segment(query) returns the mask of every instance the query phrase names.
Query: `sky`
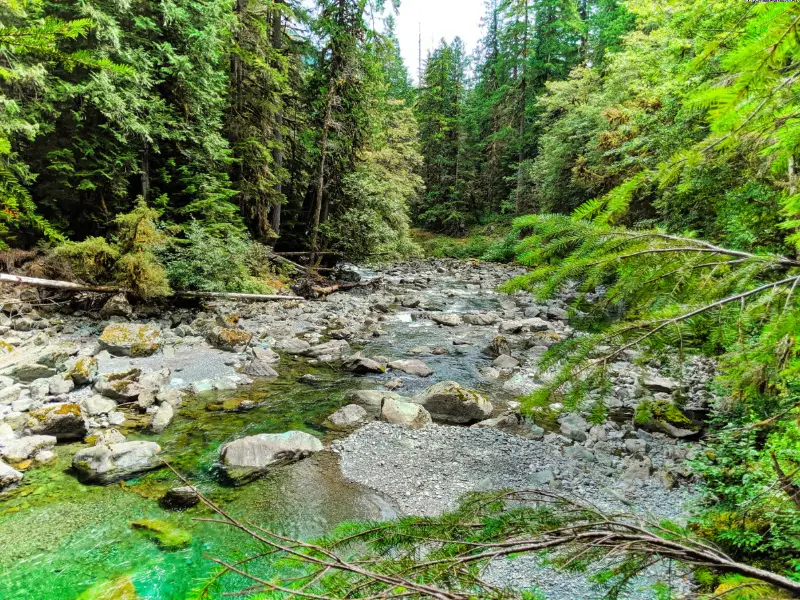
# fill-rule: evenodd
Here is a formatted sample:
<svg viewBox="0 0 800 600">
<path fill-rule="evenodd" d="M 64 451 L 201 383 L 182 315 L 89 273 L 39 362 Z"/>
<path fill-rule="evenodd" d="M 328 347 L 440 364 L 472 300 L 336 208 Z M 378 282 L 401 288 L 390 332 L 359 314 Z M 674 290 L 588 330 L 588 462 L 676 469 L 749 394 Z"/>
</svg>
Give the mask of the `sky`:
<svg viewBox="0 0 800 600">
<path fill-rule="evenodd" d="M 481 37 L 480 22 L 484 13 L 484 0 L 401 0 L 399 13 L 396 19 L 398 36 L 404 61 L 413 80 L 416 81 L 418 68 L 418 46 L 420 25 L 422 32 L 422 56 L 424 61 L 427 52 L 443 38 L 450 42 L 455 36 L 460 36 L 465 44 L 467 53 L 471 53 L 476 47 Z"/>
</svg>

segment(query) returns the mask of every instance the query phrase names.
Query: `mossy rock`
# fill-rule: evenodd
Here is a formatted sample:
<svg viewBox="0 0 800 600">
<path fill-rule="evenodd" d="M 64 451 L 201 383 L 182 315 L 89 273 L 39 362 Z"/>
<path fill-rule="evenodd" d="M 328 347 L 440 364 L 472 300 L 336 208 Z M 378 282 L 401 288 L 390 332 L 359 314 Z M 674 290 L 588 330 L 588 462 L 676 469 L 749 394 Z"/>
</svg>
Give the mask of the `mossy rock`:
<svg viewBox="0 0 800 600">
<path fill-rule="evenodd" d="M 130 523 L 133 528 L 141 531 L 152 540 L 160 547 L 166 550 L 175 550 L 186 547 L 191 543 L 192 537 L 190 533 L 184 530 L 174 526 L 165 521 L 156 519 L 141 519 Z"/>
<path fill-rule="evenodd" d="M 149 356 L 158 351 L 163 345 L 163 340 L 160 329 L 150 325 L 114 323 L 106 327 L 99 339 L 100 345 L 110 353 L 117 356 L 130 356 L 134 357 Z"/>
<path fill-rule="evenodd" d="M 248 345 L 252 338 L 252 335 L 246 331 L 229 327 L 224 327 L 216 326 L 207 334 L 207 341 L 213 346 L 218 349 L 230 351 L 238 351 Z"/>
<path fill-rule="evenodd" d="M 96 358 L 86 356 L 77 359 L 67 372 L 66 377 L 71 378 L 76 386 L 86 385 L 92 382 L 98 373 L 98 362 Z"/>
<path fill-rule="evenodd" d="M 99 583 L 92 586 L 79 595 L 76 600 L 140 600 L 132 580 L 130 576 L 124 576 L 113 580 Z"/>
<path fill-rule="evenodd" d="M 635 423 L 642 428 L 649 431 L 660 432 L 676 438 L 689 438 L 698 435 L 703 428 L 692 421 L 676 406 L 668 400 L 644 400 L 637 406 L 634 418 Z"/>
</svg>

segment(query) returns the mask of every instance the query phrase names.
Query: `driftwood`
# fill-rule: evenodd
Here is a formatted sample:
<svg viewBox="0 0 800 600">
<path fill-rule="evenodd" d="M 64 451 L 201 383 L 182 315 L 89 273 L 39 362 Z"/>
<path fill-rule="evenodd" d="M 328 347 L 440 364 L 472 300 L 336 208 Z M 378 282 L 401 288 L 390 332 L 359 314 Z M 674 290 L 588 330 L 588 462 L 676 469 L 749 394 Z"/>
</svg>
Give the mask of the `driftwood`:
<svg viewBox="0 0 800 600">
<path fill-rule="evenodd" d="M 333 293 L 363 287 L 368 287 L 378 285 L 383 282 L 382 278 L 378 277 L 367 281 L 347 283 L 342 283 L 330 285 L 320 285 L 320 280 L 307 279 L 299 282 L 292 288 L 295 292 L 307 298 L 315 299 L 327 296 Z"/>
<path fill-rule="evenodd" d="M 127 292 L 126 290 L 118 287 L 98 286 L 91 286 L 64 281 L 52 280 L 0 273 L 0 282 L 44 288 L 75 292 L 89 292 L 107 294 L 115 294 Z M 204 292 L 175 292 L 172 296 L 195 298 L 213 298 L 237 300 L 263 301 L 303 299 L 299 296 L 287 295 L 247 294 L 241 293 Z"/>
</svg>

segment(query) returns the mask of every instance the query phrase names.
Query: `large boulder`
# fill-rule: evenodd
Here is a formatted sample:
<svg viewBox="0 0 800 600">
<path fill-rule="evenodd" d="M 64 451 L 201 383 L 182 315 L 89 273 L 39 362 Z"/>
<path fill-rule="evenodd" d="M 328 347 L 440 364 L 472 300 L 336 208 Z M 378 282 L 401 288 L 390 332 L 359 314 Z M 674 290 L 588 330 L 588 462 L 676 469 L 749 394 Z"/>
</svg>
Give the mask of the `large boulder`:
<svg viewBox="0 0 800 600">
<path fill-rule="evenodd" d="M 2 461 L 0 461 L 0 492 L 5 491 L 17 485 L 23 478 L 23 473 L 20 472 L 14 469 Z"/>
<path fill-rule="evenodd" d="M 161 349 L 163 345 L 163 340 L 160 329 L 154 325 L 113 323 L 105 328 L 99 339 L 100 346 L 114 356 L 130 356 L 134 357 L 149 356 Z"/>
<path fill-rule="evenodd" d="M 411 375 L 422 377 L 428 377 L 433 375 L 434 371 L 422 361 L 417 359 L 402 359 L 389 363 L 389 367 L 393 370 L 401 371 Z"/>
<path fill-rule="evenodd" d="M 161 467 L 163 462 L 160 457 L 161 449 L 159 445 L 153 442 L 143 441 L 133 441 L 115 444 L 100 445 L 80 450 L 74 455 L 72 464 L 78 475 L 79 480 L 85 483 L 91 483 L 104 485 L 120 481 L 141 473 Z"/>
<path fill-rule="evenodd" d="M 498 314 L 492 313 L 480 313 L 478 314 L 471 314 L 463 315 L 463 321 L 470 325 L 479 326 L 487 326 L 496 324 L 499 320 Z"/>
<path fill-rule="evenodd" d="M 280 352 L 292 355 L 299 355 L 304 353 L 312 347 L 308 342 L 294 337 L 290 337 L 279 341 L 275 344 L 274 348 Z"/>
<path fill-rule="evenodd" d="M 432 418 L 429 412 L 419 404 L 387 398 L 383 402 L 381 409 L 381 420 L 391 424 L 404 425 L 412 429 L 419 429 L 432 422 Z"/>
<path fill-rule="evenodd" d="M 431 320 L 438 324 L 445 326 L 451 327 L 455 327 L 461 325 L 462 321 L 460 316 L 456 314 L 446 313 L 436 314 L 430 316 Z"/>
<path fill-rule="evenodd" d="M 324 423 L 324 426 L 330 429 L 340 431 L 346 431 L 357 427 L 365 423 L 368 419 L 368 413 L 363 407 L 355 404 L 349 404 L 330 415 Z"/>
<path fill-rule="evenodd" d="M 101 318 L 106 319 L 115 316 L 130 318 L 133 313 L 133 310 L 124 293 L 120 293 L 109 298 L 100 310 L 100 314 Z"/>
<path fill-rule="evenodd" d="M 252 339 L 252 335 L 245 330 L 228 327 L 216 326 L 206 336 L 206 340 L 214 347 L 221 350 L 236 352 L 243 350 L 249 343 Z"/>
<path fill-rule="evenodd" d="M 358 374 L 384 373 L 386 369 L 382 364 L 372 359 L 366 358 L 359 354 L 348 357 L 343 363 L 343 367 L 352 372 Z"/>
<path fill-rule="evenodd" d="M 432 385 L 425 392 L 413 398 L 413 402 L 422 405 L 431 415 L 434 421 L 453 424 L 466 424 L 483 421 L 491 416 L 493 409 L 492 403 L 475 391 L 463 387 L 453 381 L 444 381 Z"/>
<path fill-rule="evenodd" d="M 55 436 L 59 441 L 81 439 L 87 434 L 87 427 L 79 403 L 63 402 L 46 405 L 29 413 L 27 423 L 27 428 L 31 434 Z"/>
<path fill-rule="evenodd" d="M 35 435 L 2 442 L 0 442 L 0 456 L 4 459 L 12 463 L 18 463 L 33 458 L 39 451 L 50 451 L 55 445 L 57 441 L 56 437 L 52 436 Z"/>
<path fill-rule="evenodd" d="M 291 431 L 279 434 L 261 434 L 239 439 L 223 445 L 220 450 L 220 460 L 223 471 L 230 482 L 236 485 L 245 484 L 262 476 L 272 469 L 304 458 L 323 449 L 322 443 L 316 438 L 308 433 L 297 431 Z"/>
</svg>

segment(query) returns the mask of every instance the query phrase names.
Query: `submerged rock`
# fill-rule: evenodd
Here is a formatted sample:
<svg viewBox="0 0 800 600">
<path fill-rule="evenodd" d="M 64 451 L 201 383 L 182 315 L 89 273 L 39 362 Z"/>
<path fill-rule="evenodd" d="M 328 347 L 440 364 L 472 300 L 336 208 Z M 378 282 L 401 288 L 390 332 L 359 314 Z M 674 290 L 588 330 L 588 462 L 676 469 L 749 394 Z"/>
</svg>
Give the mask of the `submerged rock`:
<svg viewBox="0 0 800 600">
<path fill-rule="evenodd" d="M 161 349 L 163 345 L 163 340 L 160 328 L 150 325 L 114 323 L 107 326 L 98 340 L 102 349 L 106 350 L 111 354 L 117 356 L 130 356 L 134 357 L 149 356 Z"/>
<path fill-rule="evenodd" d="M 261 434 L 236 440 L 223 445 L 220 450 L 220 461 L 224 472 L 229 481 L 235 485 L 242 485 L 263 476 L 271 469 L 305 458 L 323 449 L 322 443 L 316 438 L 308 433 L 297 431 L 291 431 L 279 434 Z"/>
<path fill-rule="evenodd" d="M 433 375 L 434 371 L 422 361 L 417 359 L 403 359 L 391 362 L 388 366 L 392 369 L 404 372 L 408 374 L 423 377 L 428 377 Z"/>
<path fill-rule="evenodd" d="M 196 488 L 193 486 L 183 486 L 168 490 L 163 497 L 159 500 L 159 504 L 164 508 L 172 510 L 179 510 L 191 508 L 198 505 L 201 500 Z"/>
<path fill-rule="evenodd" d="M 191 542 L 192 537 L 190 533 L 182 529 L 176 527 L 166 521 L 155 519 L 142 519 L 130 523 L 132 527 L 143 532 L 160 547 L 166 550 L 174 550 L 188 546 Z"/>
<path fill-rule="evenodd" d="M 80 450 L 73 457 L 72 465 L 77 472 L 79 478 L 83 483 L 108 484 L 123 480 L 140 473 L 159 468 L 164 464 L 160 457 L 161 449 L 159 445 L 153 442 L 143 441 L 133 441 L 115 444 L 100 445 Z"/>
<path fill-rule="evenodd" d="M 491 416 L 493 409 L 492 403 L 475 391 L 465 388 L 453 381 L 445 381 L 434 384 L 421 394 L 414 398 L 413 402 L 422 405 L 431 415 L 434 421 L 453 424 L 465 424 L 483 421 Z"/>
<path fill-rule="evenodd" d="M 137 593 L 132 580 L 130 576 L 124 576 L 117 579 L 96 584 L 92 586 L 79 595 L 76 600 L 139 600 L 140 596 Z"/>
</svg>

